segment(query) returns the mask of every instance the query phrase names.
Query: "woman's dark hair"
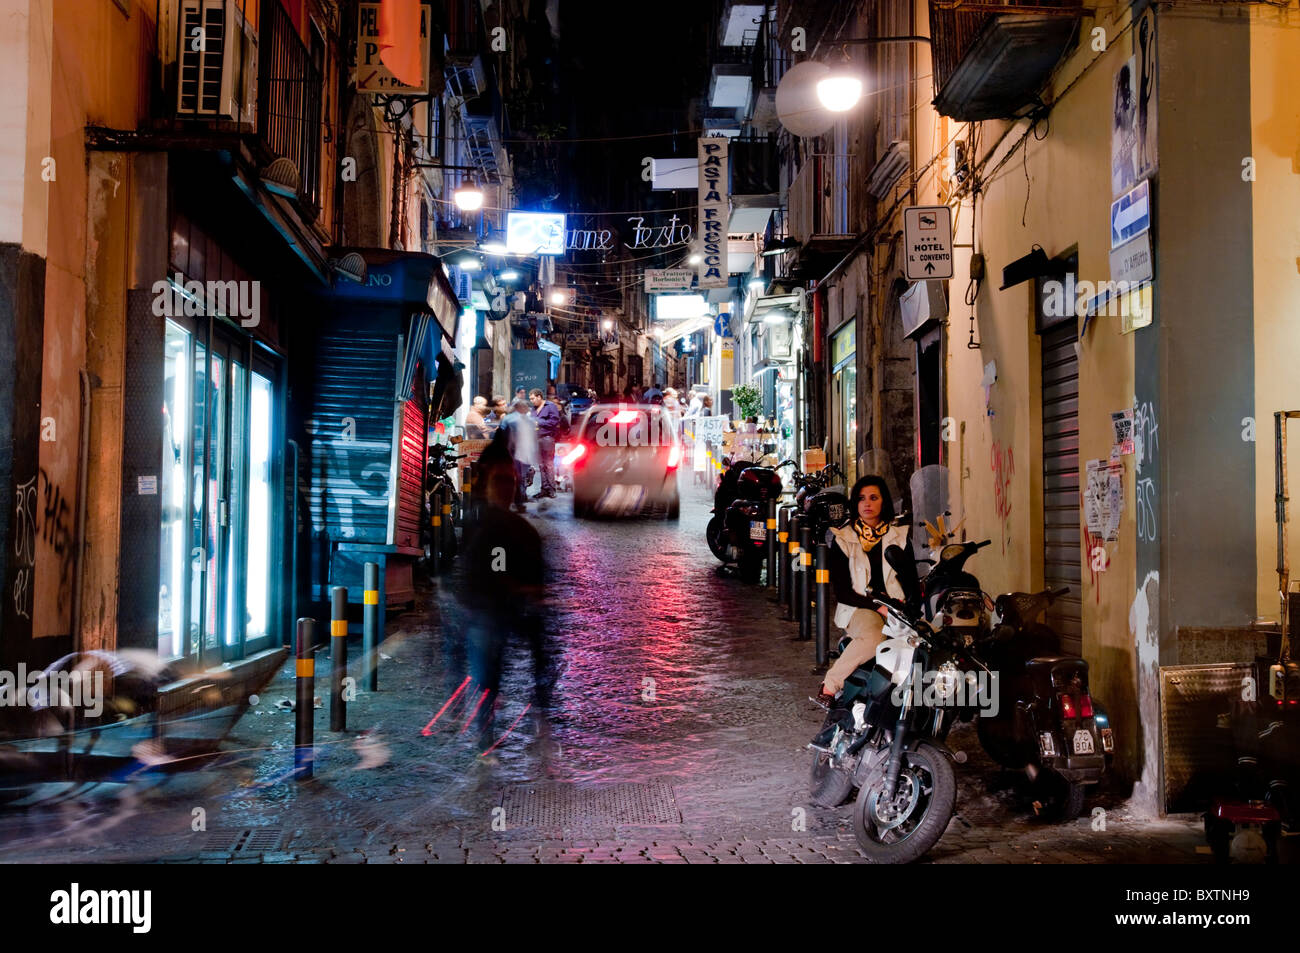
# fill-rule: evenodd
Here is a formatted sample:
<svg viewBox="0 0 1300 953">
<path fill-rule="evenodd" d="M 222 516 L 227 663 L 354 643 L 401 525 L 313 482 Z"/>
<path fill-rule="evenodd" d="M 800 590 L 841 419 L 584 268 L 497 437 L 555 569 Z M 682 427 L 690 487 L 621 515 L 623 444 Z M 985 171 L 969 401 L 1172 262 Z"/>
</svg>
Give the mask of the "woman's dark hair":
<svg viewBox="0 0 1300 953">
<path fill-rule="evenodd" d="M 862 477 L 855 483 L 849 496 L 850 503 L 853 520 L 858 520 L 857 510 L 861 492 L 867 487 L 873 486 L 879 489 L 882 500 L 881 519 L 887 522 L 893 520 L 896 515 L 890 491 L 886 482 L 882 477 L 875 475 L 867 475 Z"/>
</svg>

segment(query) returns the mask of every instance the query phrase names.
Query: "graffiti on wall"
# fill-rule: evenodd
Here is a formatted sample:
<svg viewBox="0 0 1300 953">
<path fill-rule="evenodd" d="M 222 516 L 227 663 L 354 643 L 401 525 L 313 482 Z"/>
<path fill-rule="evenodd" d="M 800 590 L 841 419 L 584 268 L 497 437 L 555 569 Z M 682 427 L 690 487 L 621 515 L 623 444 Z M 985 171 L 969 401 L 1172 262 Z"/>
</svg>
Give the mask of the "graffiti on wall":
<svg viewBox="0 0 1300 953">
<path fill-rule="evenodd" d="M 1006 545 L 1009 528 L 1009 519 L 1012 507 L 1010 488 L 1014 470 L 1013 448 L 1009 447 L 1003 448 L 1000 443 L 994 442 L 992 449 L 991 465 L 994 482 L 995 509 L 1001 526 L 1002 553 L 1006 554 Z"/>
<path fill-rule="evenodd" d="M 43 468 L 36 475 L 16 488 L 14 545 L 15 571 L 12 591 L 15 613 L 22 618 L 31 619 L 37 544 L 42 544 L 53 553 L 58 576 L 58 605 L 67 605 L 72 591 L 74 563 L 74 542 L 71 524 L 71 501 Z"/>
<path fill-rule="evenodd" d="M 1134 461 L 1137 478 L 1135 482 L 1135 499 L 1138 541 L 1151 543 L 1157 539 L 1159 530 L 1157 509 L 1158 493 L 1156 458 L 1159 449 L 1157 412 L 1152 402 L 1138 403 L 1135 398 L 1133 431 L 1134 439 Z"/>
<path fill-rule="evenodd" d="M 14 542 L 15 550 L 15 577 L 12 592 L 16 615 L 31 620 L 32 588 L 35 560 L 35 548 L 37 536 L 36 511 L 37 495 L 37 477 L 33 477 L 16 488 Z"/>
</svg>

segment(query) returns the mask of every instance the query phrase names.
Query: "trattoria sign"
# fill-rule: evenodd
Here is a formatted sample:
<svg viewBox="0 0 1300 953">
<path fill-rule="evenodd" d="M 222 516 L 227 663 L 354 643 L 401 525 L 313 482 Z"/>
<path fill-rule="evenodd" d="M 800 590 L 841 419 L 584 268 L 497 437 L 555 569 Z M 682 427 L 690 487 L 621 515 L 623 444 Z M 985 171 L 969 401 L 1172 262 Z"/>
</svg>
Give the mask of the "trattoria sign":
<svg viewBox="0 0 1300 953">
<path fill-rule="evenodd" d="M 729 214 L 728 173 L 728 150 L 729 140 L 725 137 L 704 137 L 699 140 L 699 174 L 698 197 L 699 222 L 697 231 L 700 241 L 699 288 L 724 288 L 728 283 L 727 252 L 727 229 Z"/>
</svg>

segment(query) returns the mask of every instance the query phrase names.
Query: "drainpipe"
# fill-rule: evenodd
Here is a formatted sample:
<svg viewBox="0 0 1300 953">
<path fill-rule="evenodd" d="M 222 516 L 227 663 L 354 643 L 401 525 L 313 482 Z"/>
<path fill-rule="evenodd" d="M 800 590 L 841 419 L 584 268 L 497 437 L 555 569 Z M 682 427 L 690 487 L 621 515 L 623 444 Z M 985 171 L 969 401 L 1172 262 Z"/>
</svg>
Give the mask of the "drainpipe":
<svg viewBox="0 0 1300 953">
<path fill-rule="evenodd" d="M 81 422 L 78 451 L 77 492 L 77 512 L 74 538 L 76 542 L 74 561 L 72 603 L 71 609 L 72 647 L 74 652 L 81 652 L 83 648 L 81 621 L 83 579 L 82 574 L 83 556 L 85 548 L 85 530 L 87 514 L 87 498 L 91 384 L 88 372 L 83 368 L 79 370 L 81 407 Z"/>
</svg>

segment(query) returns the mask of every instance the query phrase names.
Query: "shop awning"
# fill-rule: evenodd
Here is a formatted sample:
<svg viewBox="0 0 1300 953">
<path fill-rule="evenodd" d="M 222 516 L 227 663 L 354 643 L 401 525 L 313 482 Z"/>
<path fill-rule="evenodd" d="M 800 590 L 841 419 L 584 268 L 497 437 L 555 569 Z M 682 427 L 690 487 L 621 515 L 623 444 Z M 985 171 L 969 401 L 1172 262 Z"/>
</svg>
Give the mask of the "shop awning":
<svg viewBox="0 0 1300 953">
<path fill-rule="evenodd" d="M 390 305 L 407 315 L 428 314 L 434 317 L 442 335 L 454 344 L 461 305 L 439 259 L 435 256 L 423 253 L 364 248 L 339 248 L 331 250 L 331 257 L 338 259 L 351 252 L 359 253 L 366 262 L 366 277 L 360 282 L 334 274 L 332 294 L 339 302 L 351 302 L 372 307 Z"/>
</svg>

